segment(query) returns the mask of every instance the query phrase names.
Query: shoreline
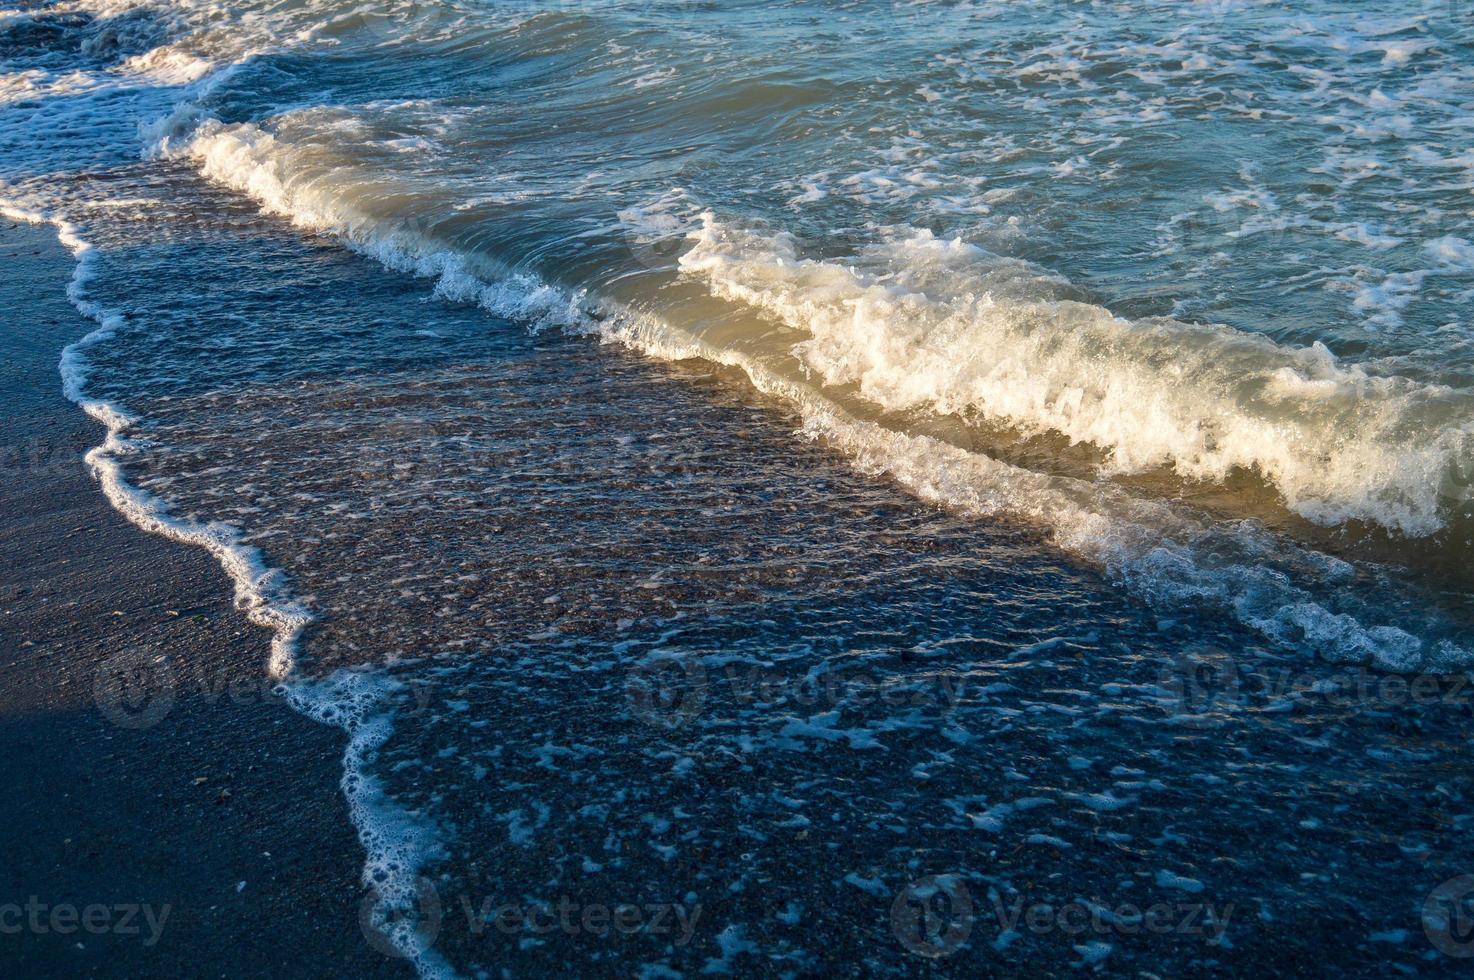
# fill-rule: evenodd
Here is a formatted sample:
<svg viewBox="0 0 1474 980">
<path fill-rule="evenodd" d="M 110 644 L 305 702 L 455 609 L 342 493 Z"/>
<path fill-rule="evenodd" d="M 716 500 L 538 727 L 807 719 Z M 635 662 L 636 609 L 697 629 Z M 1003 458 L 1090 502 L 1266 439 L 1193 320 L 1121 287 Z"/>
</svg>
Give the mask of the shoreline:
<svg viewBox="0 0 1474 980">
<path fill-rule="evenodd" d="M 345 734 L 300 715 L 272 693 L 267 671 L 271 637 L 233 607 L 231 583 L 209 554 L 144 532 L 110 507 L 81 460 L 101 439 L 102 429 L 63 397 L 56 367 L 60 349 L 91 329 L 64 298 L 74 263 L 49 228 L 6 222 L 0 229 L 0 253 L 11 273 L 0 288 L 10 310 L 2 393 L 11 429 L 0 462 L 9 521 L 0 538 L 3 574 L 0 676 L 0 747 L 12 762 L 0 800 L 0 963 L 7 974 L 115 976 L 300 972 L 301 964 L 328 961 L 355 975 L 408 976 L 414 971 L 365 943 L 358 924 L 362 856 L 339 785 Z"/>
</svg>

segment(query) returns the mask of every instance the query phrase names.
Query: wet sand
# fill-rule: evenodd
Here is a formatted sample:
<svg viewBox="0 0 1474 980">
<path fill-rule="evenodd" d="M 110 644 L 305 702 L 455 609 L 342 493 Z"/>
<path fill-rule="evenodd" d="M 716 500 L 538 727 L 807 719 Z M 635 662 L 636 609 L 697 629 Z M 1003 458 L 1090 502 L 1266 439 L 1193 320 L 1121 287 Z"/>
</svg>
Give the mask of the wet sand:
<svg viewBox="0 0 1474 980">
<path fill-rule="evenodd" d="M 228 580 L 205 552 L 144 534 L 111 509 L 81 461 L 103 430 L 62 397 L 56 366 L 60 349 L 90 329 L 63 297 L 73 264 L 48 229 L 0 224 L 0 296 L 5 312 L 0 332 L 0 397 L 7 426 L 0 452 L 0 613 L 0 756 L 6 760 L 0 787 L 0 976 L 308 976 L 330 971 L 352 976 L 411 976 L 410 968 L 368 946 L 359 927 L 361 852 L 339 791 L 341 734 L 291 712 L 263 683 L 269 636 L 233 608 Z"/>
</svg>

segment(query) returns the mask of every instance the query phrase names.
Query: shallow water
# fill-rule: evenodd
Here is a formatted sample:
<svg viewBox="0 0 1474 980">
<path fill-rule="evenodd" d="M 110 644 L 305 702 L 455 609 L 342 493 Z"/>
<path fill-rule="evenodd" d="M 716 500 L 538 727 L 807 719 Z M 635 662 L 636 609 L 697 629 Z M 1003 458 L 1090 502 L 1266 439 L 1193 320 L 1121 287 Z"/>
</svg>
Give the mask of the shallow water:
<svg viewBox="0 0 1474 980">
<path fill-rule="evenodd" d="M 1474 402 L 1466 350 L 1474 283 L 1468 10 L 1453 2 L 1386 17 L 1339 5 L 973 5 L 624 3 L 516 6 L 37 6 L 1 21 L 0 155 L 10 207 L 60 222 L 83 261 L 73 298 L 102 328 L 63 360 L 69 391 L 115 433 L 94 461 L 116 503 L 146 525 L 214 547 L 277 646 L 269 667 L 299 708 L 349 729 L 345 789 L 368 854 L 365 925 L 427 973 L 728 971 L 807 975 L 840 967 L 904 973 L 927 963 L 905 917 L 935 897 L 907 883 L 939 875 L 967 944 L 934 961 L 944 971 L 1287 969 L 1287 962 L 1438 972 L 1457 965 L 1419 918 L 1430 890 L 1467 869 L 1467 481 Z M 700 909 L 691 931 L 497 928 L 494 909 L 558 904 Z M 1009 927 L 994 913 L 1078 903 L 1114 911 L 1091 929 Z M 1128 912 L 1158 903 L 1196 907 L 1196 928 L 1132 929 Z"/>
</svg>

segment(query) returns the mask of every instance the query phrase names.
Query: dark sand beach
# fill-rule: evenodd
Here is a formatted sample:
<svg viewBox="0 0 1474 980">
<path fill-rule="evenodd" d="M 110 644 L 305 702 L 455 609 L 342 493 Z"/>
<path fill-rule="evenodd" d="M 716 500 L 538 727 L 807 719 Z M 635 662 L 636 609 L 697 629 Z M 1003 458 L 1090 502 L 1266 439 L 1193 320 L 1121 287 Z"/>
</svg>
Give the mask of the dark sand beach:
<svg viewBox="0 0 1474 980">
<path fill-rule="evenodd" d="M 307 976 L 331 961 L 343 976 L 400 976 L 411 971 L 365 944 L 358 925 L 360 853 L 338 788 L 341 733 L 294 714 L 262 682 L 269 636 L 234 610 L 228 580 L 205 552 L 140 532 L 112 510 L 88 473 L 81 456 L 102 438 L 102 429 L 61 396 L 56 366 L 60 349 L 89 329 L 63 296 L 73 263 L 47 228 L 0 227 L 5 322 L 0 338 L 6 435 L 3 483 L 5 522 L 0 531 L 0 750 L 7 762 L 0 786 L 0 868 L 0 976 Z M 173 689 L 136 691 L 121 687 L 119 667 L 163 663 Z"/>
</svg>

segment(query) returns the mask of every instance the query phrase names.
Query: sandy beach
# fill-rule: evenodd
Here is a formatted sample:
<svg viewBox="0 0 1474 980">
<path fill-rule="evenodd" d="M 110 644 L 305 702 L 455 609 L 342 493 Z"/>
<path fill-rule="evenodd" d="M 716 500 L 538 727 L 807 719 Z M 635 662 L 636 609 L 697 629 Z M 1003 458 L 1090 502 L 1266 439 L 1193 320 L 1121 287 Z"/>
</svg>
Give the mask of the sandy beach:
<svg viewBox="0 0 1474 980">
<path fill-rule="evenodd" d="M 402 976 L 410 971 L 366 945 L 358 926 L 360 853 L 338 787 L 340 734 L 295 714 L 268 691 L 263 668 L 269 637 L 233 608 L 227 579 L 204 552 L 139 532 L 111 509 L 87 472 L 81 456 L 102 437 L 100 428 L 61 396 L 56 367 L 59 350 L 89 328 L 63 296 L 73 263 L 48 229 L 9 225 L 0 230 L 6 324 L 1 337 L 7 436 L 4 456 L 0 654 L 0 750 L 8 761 L 0 799 L 0 970 L 4 976 L 305 976 L 303 963 L 334 962 L 348 976 Z M 126 673 L 140 663 L 149 684 L 129 689 Z"/>
</svg>

